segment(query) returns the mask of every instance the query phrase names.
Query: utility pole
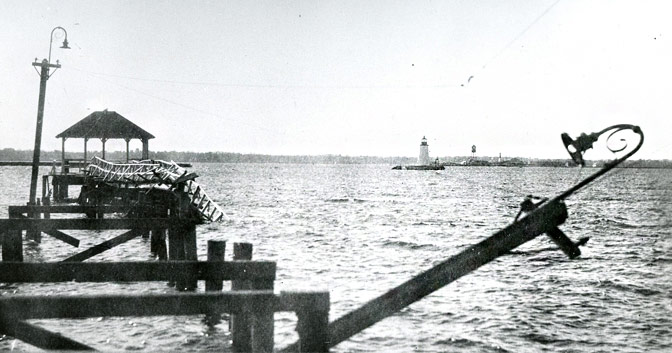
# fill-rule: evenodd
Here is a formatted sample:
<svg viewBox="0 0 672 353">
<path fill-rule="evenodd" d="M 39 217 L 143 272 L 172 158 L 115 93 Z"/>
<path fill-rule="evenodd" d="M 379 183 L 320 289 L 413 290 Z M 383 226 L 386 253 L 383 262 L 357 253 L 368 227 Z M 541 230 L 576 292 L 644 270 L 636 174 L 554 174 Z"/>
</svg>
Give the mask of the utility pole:
<svg viewBox="0 0 672 353">
<path fill-rule="evenodd" d="M 41 142 L 44 108 L 46 92 L 46 83 L 50 76 L 50 68 L 54 68 L 57 69 L 61 67 L 57 59 L 57 64 L 52 64 L 50 63 L 53 38 L 54 31 L 58 29 L 62 30 L 66 34 L 61 48 L 65 49 L 69 49 L 67 38 L 67 31 L 63 28 L 59 26 L 54 28 L 51 32 L 50 39 L 49 57 L 38 63 L 37 59 L 32 64 L 35 68 L 40 67 L 41 69 L 39 73 L 40 77 L 40 89 L 38 103 L 38 107 L 36 128 L 34 149 L 31 176 L 31 184 L 28 205 L 36 205 L 36 194 L 38 174 L 39 170 Z"/>
<path fill-rule="evenodd" d="M 32 167 L 30 193 L 28 205 L 36 205 L 36 195 L 37 183 L 40 160 L 41 141 L 43 120 L 46 91 L 46 84 L 49 77 L 50 68 L 61 68 L 60 64 L 51 64 L 46 58 L 41 62 L 34 62 L 32 65 L 36 67 L 41 67 L 40 76 L 40 89 L 38 103 L 38 107 L 36 128 L 34 149 Z"/>
</svg>

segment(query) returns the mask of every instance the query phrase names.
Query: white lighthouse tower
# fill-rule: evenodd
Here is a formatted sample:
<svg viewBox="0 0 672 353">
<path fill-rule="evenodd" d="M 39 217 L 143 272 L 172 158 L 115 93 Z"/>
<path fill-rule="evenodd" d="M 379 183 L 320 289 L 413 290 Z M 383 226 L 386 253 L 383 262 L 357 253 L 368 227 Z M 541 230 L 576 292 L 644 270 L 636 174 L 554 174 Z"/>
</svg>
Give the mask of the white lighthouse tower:
<svg viewBox="0 0 672 353">
<path fill-rule="evenodd" d="M 428 146 L 426 137 L 423 136 L 420 146 L 420 151 L 418 159 L 418 164 L 421 165 L 428 165 L 430 164 L 430 160 L 428 150 Z"/>
</svg>

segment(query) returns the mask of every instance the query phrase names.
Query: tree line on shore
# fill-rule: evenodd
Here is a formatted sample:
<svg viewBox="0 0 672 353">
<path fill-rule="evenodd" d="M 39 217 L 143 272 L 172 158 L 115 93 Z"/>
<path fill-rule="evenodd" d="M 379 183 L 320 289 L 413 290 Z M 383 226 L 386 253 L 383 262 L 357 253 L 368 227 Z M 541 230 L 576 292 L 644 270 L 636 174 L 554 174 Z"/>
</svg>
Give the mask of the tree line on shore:
<svg viewBox="0 0 672 353">
<path fill-rule="evenodd" d="M 303 164 L 376 164 L 399 165 L 412 165 L 417 163 L 417 158 L 413 157 L 344 156 L 331 154 L 325 155 L 282 155 L 248 154 L 225 152 L 191 152 L 169 151 L 150 151 L 149 155 L 151 159 L 181 162 L 226 163 L 280 163 Z M 570 159 L 537 159 L 516 157 L 507 160 L 521 161 L 520 165 L 529 166 L 564 167 L 573 165 Z M 0 161 L 31 161 L 33 157 L 33 150 L 18 150 L 11 148 L 0 149 Z M 652 168 L 672 168 L 672 160 L 633 160 L 623 164 L 627 167 Z M 61 161 L 61 150 L 41 151 L 40 156 L 41 161 Z M 462 164 L 473 159 L 468 156 L 448 156 L 439 158 L 440 163 Z M 106 151 L 106 160 L 126 160 L 126 151 Z M 594 166 L 601 167 L 607 160 L 586 161 L 586 166 Z M 66 152 L 66 158 L 83 158 L 83 152 Z M 492 163 L 499 161 L 498 157 L 478 157 L 477 160 Z M 130 159 L 140 159 L 141 151 L 136 149 L 130 152 Z M 87 157 L 102 156 L 101 151 L 89 151 Z"/>
</svg>

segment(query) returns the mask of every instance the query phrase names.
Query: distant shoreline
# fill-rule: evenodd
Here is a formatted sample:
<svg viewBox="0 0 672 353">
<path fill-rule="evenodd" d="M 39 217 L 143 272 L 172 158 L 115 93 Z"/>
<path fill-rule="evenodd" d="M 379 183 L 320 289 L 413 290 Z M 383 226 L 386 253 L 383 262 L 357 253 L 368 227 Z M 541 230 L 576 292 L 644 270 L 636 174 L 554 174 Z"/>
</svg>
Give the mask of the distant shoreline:
<svg viewBox="0 0 672 353">
<path fill-rule="evenodd" d="M 247 154 L 224 152 L 188 152 L 166 151 L 150 151 L 150 159 L 173 161 L 188 163 L 274 163 L 297 164 L 383 164 L 393 166 L 408 166 L 417 165 L 417 157 L 386 157 L 364 156 L 322 155 L 277 155 Z M 480 164 L 501 164 L 510 161 L 516 161 L 516 166 L 564 167 L 574 165 L 570 159 L 550 159 L 515 157 L 500 158 L 480 156 L 475 158 L 471 156 L 448 156 L 439 158 L 439 165 L 461 165 L 474 161 Z M 32 166 L 32 150 L 16 150 L 10 148 L 0 149 L 0 166 L 17 165 L 22 166 Z M 672 160 L 629 160 L 624 163 L 623 167 L 652 168 L 672 168 Z M 54 161 L 60 165 L 61 151 L 55 150 L 53 151 L 42 151 L 40 157 L 41 165 L 46 166 L 53 165 Z M 126 160 L 126 151 L 111 151 L 106 153 L 106 158 L 110 160 Z M 587 160 L 586 165 L 600 167 L 609 160 Z M 66 152 L 66 159 L 83 158 L 83 152 Z M 130 153 L 130 159 L 139 159 L 142 152 L 135 150 Z M 95 155 L 101 156 L 99 152 L 89 151 L 87 159 Z"/>
</svg>

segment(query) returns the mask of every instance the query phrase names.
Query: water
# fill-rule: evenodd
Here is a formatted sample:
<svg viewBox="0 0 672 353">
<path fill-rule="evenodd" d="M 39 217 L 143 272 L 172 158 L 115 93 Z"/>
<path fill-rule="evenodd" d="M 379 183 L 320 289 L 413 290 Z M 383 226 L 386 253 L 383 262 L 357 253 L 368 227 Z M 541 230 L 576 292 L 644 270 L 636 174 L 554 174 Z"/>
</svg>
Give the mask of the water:
<svg viewBox="0 0 672 353">
<path fill-rule="evenodd" d="M 253 242 L 255 259 L 278 261 L 277 290 L 322 289 L 331 291 L 332 320 L 510 224 L 524 195 L 554 196 L 595 170 L 588 169 L 455 167 L 444 172 L 424 171 L 393 171 L 385 165 L 196 164 L 193 168 L 209 195 L 226 210 L 228 219 L 224 223 L 198 226 L 199 259 L 205 260 L 207 239 Z M 572 238 L 591 237 L 580 259 L 570 261 L 560 252 L 547 250 L 553 246 L 544 235 L 485 266 L 338 345 L 335 352 L 544 352 L 619 352 L 672 351 L 672 170 L 629 169 L 619 170 L 568 200 L 569 218 L 561 228 Z M 197 350 L 202 351 L 228 349 L 231 341 L 226 322 L 209 330 L 198 316 L 175 317 L 111 318 L 30 321 L 102 350 Z M 85 283 L 5 285 L 1 294 L 146 293 L 173 292 L 164 282 L 134 284 Z M 7 205 L 23 204 L 27 200 L 30 167 L 0 167 L 0 217 L 7 217 Z M 42 245 L 25 243 L 26 261 L 58 261 L 79 251 L 44 235 Z M 93 258 L 97 261 L 150 260 L 147 240 L 138 239 Z M 276 314 L 276 347 L 283 347 L 296 339 L 294 314 Z M 121 232 L 70 232 L 88 247 Z M 0 344 L 0 349 L 38 350 L 22 342 L 6 337 Z"/>
</svg>

